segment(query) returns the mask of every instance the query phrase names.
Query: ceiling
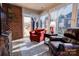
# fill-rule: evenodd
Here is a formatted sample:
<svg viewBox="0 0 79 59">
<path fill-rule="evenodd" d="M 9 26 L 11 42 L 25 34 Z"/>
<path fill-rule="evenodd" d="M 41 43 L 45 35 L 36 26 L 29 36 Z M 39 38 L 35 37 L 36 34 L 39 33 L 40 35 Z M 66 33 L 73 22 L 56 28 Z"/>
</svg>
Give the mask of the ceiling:
<svg viewBox="0 0 79 59">
<path fill-rule="evenodd" d="M 60 4 L 61 3 L 14 3 L 14 5 L 20 6 L 26 8 L 40 12 L 42 12 L 51 8 L 53 8 Z"/>
</svg>

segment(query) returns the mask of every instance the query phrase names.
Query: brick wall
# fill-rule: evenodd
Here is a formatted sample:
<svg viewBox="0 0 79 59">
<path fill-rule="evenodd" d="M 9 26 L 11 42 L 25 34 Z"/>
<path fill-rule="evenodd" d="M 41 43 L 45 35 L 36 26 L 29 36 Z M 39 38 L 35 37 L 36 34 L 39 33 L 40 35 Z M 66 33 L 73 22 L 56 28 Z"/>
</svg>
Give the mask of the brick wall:
<svg viewBox="0 0 79 59">
<path fill-rule="evenodd" d="M 9 31 L 12 31 L 12 38 L 13 40 L 18 39 L 23 37 L 22 24 L 22 8 L 20 7 L 8 4 L 3 4 L 3 7 L 7 14 L 8 11 L 7 10 L 8 6 L 10 6 L 12 11 L 16 17 L 13 19 L 11 19 L 7 18 L 7 26 L 6 29 L 7 27 Z"/>
</svg>

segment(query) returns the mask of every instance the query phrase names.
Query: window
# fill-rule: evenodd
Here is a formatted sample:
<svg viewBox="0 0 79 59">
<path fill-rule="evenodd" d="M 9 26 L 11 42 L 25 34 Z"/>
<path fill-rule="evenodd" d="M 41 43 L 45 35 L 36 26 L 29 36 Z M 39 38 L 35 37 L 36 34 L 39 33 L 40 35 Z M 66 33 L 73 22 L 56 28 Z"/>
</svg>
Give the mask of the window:
<svg viewBox="0 0 79 59">
<path fill-rule="evenodd" d="M 64 6 L 57 10 L 53 11 L 52 10 L 51 17 L 51 22 L 54 21 L 55 21 L 57 26 L 56 27 L 56 32 L 59 34 L 63 34 L 65 30 L 66 29 L 71 26 L 71 22 L 72 10 L 72 4 L 67 4 L 69 5 Z"/>
<path fill-rule="evenodd" d="M 72 11 L 72 4 L 67 4 L 69 5 L 66 5 L 62 7 L 60 7 L 60 8 L 55 10 L 51 12 L 50 11 L 50 15 L 51 19 L 50 19 L 50 23 L 54 22 L 55 22 L 55 33 L 61 34 L 62 35 L 67 28 L 70 27 L 71 27 L 71 23 Z M 47 17 L 49 17 L 47 13 L 46 15 L 41 16 L 41 20 L 42 28 L 46 28 L 46 26 L 51 26 L 49 25 L 51 24 L 47 25 L 47 23 L 45 23 L 49 21 L 48 19 L 47 21 Z"/>
<path fill-rule="evenodd" d="M 66 29 L 71 26 L 71 22 L 72 12 L 72 4 L 68 4 L 70 5 L 65 6 L 61 8 L 60 8 L 59 12 L 62 12 L 59 14 L 58 21 L 58 34 L 62 34 L 61 35 L 64 33 L 65 29 Z M 62 13 L 63 13 L 63 14 L 62 15 Z"/>
<path fill-rule="evenodd" d="M 45 29 L 47 26 L 48 14 L 41 16 L 40 19 L 40 27 Z"/>
<path fill-rule="evenodd" d="M 54 11 L 51 13 L 50 12 L 51 18 L 51 19 L 50 25 L 53 26 L 54 30 L 54 33 L 57 33 L 57 25 L 56 27 L 57 23 L 57 20 L 58 16 L 57 12 L 59 11 L 56 10 Z M 51 25 L 52 22 L 53 24 Z M 54 24 L 54 26 L 52 25 Z"/>
</svg>

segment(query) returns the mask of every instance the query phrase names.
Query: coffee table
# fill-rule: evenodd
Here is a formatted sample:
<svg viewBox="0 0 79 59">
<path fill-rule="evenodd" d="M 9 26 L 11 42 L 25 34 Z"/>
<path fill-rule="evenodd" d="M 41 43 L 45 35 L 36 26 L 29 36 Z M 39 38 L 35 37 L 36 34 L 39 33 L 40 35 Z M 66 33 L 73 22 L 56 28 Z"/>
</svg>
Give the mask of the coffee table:
<svg viewBox="0 0 79 59">
<path fill-rule="evenodd" d="M 49 40 L 50 38 L 50 41 L 60 41 L 64 43 L 67 43 L 64 41 L 66 38 L 62 36 L 50 36 Z"/>
<path fill-rule="evenodd" d="M 49 38 L 51 36 L 57 36 L 57 34 L 45 34 L 45 37 Z"/>
</svg>

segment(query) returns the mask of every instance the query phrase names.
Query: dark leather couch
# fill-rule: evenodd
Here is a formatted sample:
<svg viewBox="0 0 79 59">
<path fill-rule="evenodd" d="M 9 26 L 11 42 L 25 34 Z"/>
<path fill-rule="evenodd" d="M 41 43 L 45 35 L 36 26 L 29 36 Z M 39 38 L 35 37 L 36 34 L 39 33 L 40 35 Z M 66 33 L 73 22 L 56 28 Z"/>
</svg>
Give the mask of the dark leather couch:
<svg viewBox="0 0 79 59">
<path fill-rule="evenodd" d="M 58 40 L 57 42 L 57 38 L 55 42 L 55 40 L 53 41 L 54 40 L 50 40 L 48 46 L 49 46 L 49 50 L 51 53 L 51 55 L 56 55 L 54 56 L 62 55 L 67 56 L 65 55 L 69 56 L 74 55 L 79 55 L 79 29 L 77 28 L 71 28 L 67 29 L 64 33 L 64 40 L 62 37 L 62 40 L 65 42 L 61 42 L 61 40 L 60 41 Z M 56 43 L 57 43 L 57 44 L 56 45 Z"/>
</svg>

